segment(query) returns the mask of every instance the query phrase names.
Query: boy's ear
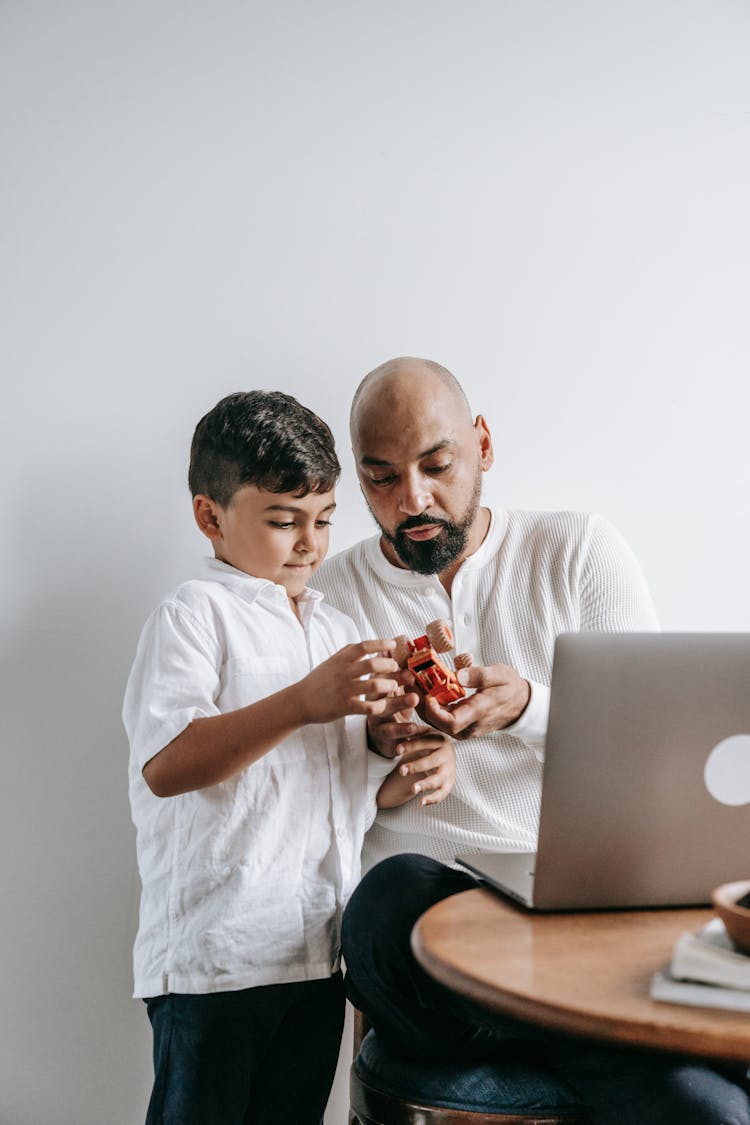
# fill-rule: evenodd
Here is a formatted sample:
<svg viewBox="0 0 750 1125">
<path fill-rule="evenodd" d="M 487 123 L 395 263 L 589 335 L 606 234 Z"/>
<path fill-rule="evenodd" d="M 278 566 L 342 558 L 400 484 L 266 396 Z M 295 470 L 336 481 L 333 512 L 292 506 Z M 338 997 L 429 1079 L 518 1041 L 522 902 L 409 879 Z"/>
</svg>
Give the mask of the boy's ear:
<svg viewBox="0 0 750 1125">
<path fill-rule="evenodd" d="M 218 505 L 208 496 L 204 494 L 198 494 L 193 497 L 193 512 L 199 530 L 212 541 L 221 537 L 221 531 L 218 518 Z"/>
</svg>

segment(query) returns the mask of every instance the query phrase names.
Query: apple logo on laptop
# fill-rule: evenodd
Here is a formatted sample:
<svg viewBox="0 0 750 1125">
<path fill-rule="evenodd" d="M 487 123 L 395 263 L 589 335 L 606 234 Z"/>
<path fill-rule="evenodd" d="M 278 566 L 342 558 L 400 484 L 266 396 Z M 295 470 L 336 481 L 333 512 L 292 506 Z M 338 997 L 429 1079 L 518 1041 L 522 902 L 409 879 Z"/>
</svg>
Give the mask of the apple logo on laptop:
<svg viewBox="0 0 750 1125">
<path fill-rule="evenodd" d="M 737 734 L 723 740 L 713 747 L 707 758 L 704 769 L 704 779 L 707 790 L 714 799 L 725 805 L 736 806 L 750 803 L 750 734 Z"/>
</svg>

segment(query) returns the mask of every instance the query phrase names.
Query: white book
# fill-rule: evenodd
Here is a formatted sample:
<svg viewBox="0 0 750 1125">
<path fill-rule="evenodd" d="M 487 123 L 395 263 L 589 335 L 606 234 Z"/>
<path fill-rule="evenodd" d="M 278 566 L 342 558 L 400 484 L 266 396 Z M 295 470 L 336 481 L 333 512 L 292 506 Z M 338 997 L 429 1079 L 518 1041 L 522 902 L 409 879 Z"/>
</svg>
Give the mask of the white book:
<svg viewBox="0 0 750 1125">
<path fill-rule="evenodd" d="M 669 969 L 672 977 L 678 980 L 696 981 L 706 984 L 717 985 L 732 989 L 747 990 L 750 994 L 750 957 L 738 951 L 727 934 L 723 922 L 718 918 L 713 918 L 710 922 L 695 933 L 683 933 L 675 944 Z"/>
<path fill-rule="evenodd" d="M 719 1008 L 742 1011 L 750 1011 L 750 991 L 674 979 L 668 970 L 654 974 L 651 983 L 650 993 L 652 1000 L 696 1006 Z"/>
</svg>

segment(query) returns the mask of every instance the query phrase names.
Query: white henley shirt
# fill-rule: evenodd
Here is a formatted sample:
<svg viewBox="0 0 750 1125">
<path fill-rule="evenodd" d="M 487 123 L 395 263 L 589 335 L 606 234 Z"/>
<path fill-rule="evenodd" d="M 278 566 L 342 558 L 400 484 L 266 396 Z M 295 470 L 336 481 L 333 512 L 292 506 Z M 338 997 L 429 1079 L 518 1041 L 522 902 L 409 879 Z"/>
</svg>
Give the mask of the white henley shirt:
<svg viewBox="0 0 750 1125">
<path fill-rule="evenodd" d="M 443 803 L 424 807 L 413 801 L 397 809 L 380 810 L 364 841 L 363 868 L 368 869 L 387 856 L 412 850 L 452 865 L 457 852 L 535 849 L 554 642 L 559 633 L 573 631 L 651 631 L 658 628 L 656 613 L 638 562 L 616 529 L 599 516 L 572 512 L 511 511 L 492 513 L 490 528 L 480 548 L 463 562 L 454 580 L 450 598 L 435 575 L 421 575 L 392 565 L 383 555 L 378 534 L 325 561 L 314 577 L 314 585 L 325 594 L 327 601 L 353 618 L 364 636 L 421 635 L 427 622 L 442 617 L 452 624 L 456 652 L 471 652 L 477 664 L 507 663 L 532 684 L 531 701 L 519 721 L 503 730 L 456 742 L 457 768 L 455 788 Z"/>
<path fill-rule="evenodd" d="M 389 767 L 367 750 L 364 718 L 358 716 L 301 728 L 239 774 L 222 784 L 168 798 L 155 797 L 142 776 L 143 766 L 196 719 L 241 708 L 305 677 L 311 669 L 359 636 L 352 621 L 324 603 L 318 591 L 305 591 L 298 602 L 303 624 L 293 615 L 284 587 L 252 577 L 216 559 L 207 559 L 201 578 L 183 584 L 156 609 L 144 626 L 126 691 L 123 716 L 131 747 L 129 785 L 142 887 L 139 927 L 134 949 L 135 997 L 168 993 L 204 993 L 327 977 L 339 966 L 339 925 L 343 908 L 360 875 L 360 853 L 367 820 L 374 816 L 374 801 L 367 796 L 368 759 L 373 761 L 375 790 Z"/>
</svg>

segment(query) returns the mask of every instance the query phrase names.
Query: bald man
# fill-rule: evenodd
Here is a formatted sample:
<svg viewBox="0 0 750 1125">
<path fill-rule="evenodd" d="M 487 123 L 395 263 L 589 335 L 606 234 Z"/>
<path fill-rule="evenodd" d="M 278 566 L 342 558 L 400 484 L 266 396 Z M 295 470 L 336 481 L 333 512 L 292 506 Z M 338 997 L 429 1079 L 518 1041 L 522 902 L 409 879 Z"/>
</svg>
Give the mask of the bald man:
<svg viewBox="0 0 750 1125">
<path fill-rule="evenodd" d="M 312 582 L 368 636 L 422 635 L 426 622 L 442 617 L 451 623 L 457 651 L 471 652 L 477 664 L 458 675 L 475 692 L 449 710 L 427 702 L 419 719 L 412 714 L 385 720 L 374 733 L 373 748 L 385 763 L 433 726 L 459 739 L 454 790 L 440 806 L 413 803 L 380 812 L 366 838 L 362 865 L 367 872 L 344 916 L 343 943 L 349 998 L 368 1015 L 380 1038 L 402 1055 L 433 1060 L 501 1058 L 506 1039 L 533 1041 L 533 1055 L 581 1094 L 596 1125 L 750 1125 L 750 1104 L 738 1074 L 659 1056 L 570 1045 L 527 1026 L 490 1015 L 435 985 L 410 954 L 410 933 L 415 920 L 436 901 L 475 885 L 471 877 L 451 867 L 457 852 L 535 850 L 554 643 L 557 634 L 573 631 L 650 631 L 659 625 L 640 566 L 618 532 L 603 518 L 577 512 L 497 511 L 481 504 L 481 477 L 494 463 L 490 429 L 481 414 L 473 418 L 461 386 L 447 369 L 431 360 L 400 356 L 370 371 L 356 391 L 351 410 L 351 440 L 361 489 L 380 532 L 323 563 Z"/>
<path fill-rule="evenodd" d="M 424 720 L 460 740 L 455 788 L 439 811 L 416 803 L 380 814 L 365 843 L 365 870 L 387 856 L 416 851 L 451 865 L 457 852 L 535 850 L 554 641 L 559 632 L 584 630 L 623 631 L 657 629 L 657 617 L 639 565 L 617 531 L 600 517 L 568 512 L 495 511 L 480 504 L 482 476 L 493 466 L 492 436 L 483 416 L 473 417 L 462 390 L 452 374 L 434 361 L 399 357 L 368 373 L 355 394 L 351 414 L 351 437 L 360 486 L 381 533 L 324 562 L 313 581 L 330 602 L 354 618 L 365 636 L 421 635 L 428 621 L 442 617 L 452 623 L 456 652 L 471 652 L 477 666 L 459 675 L 476 692 L 449 711 L 428 703 Z M 418 732 L 415 723 L 386 724 L 378 747 L 386 757 Z"/>
</svg>

